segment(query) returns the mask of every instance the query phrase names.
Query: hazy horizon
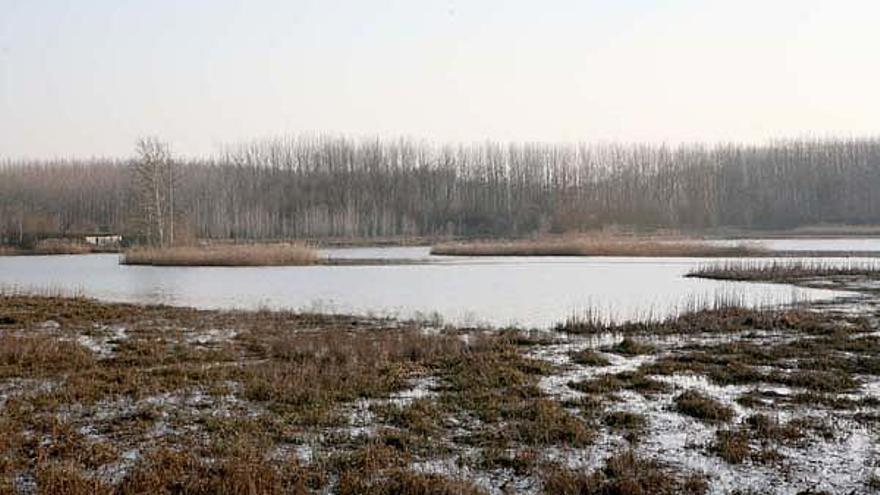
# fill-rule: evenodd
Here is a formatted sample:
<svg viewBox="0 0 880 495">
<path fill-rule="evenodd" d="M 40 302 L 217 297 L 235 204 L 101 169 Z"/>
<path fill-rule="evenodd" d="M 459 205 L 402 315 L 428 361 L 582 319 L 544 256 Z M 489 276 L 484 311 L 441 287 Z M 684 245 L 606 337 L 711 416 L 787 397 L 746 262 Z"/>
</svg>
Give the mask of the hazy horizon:
<svg viewBox="0 0 880 495">
<path fill-rule="evenodd" d="M 495 141 L 703 143 L 764 143 L 777 138 L 876 137 L 880 100 L 871 93 L 880 83 L 880 68 L 871 63 L 880 35 L 873 25 L 880 12 L 880 4 L 866 1 L 822 2 L 817 0 L 766 2 L 635 1 L 611 5 L 598 1 L 506 2 L 472 1 L 384 2 L 324 1 L 215 1 L 127 3 L 96 0 L 77 2 L 0 0 L 0 158 L 130 156 L 137 136 L 160 136 L 181 155 L 204 155 L 243 140 L 307 133 L 386 138 L 405 137 L 437 143 Z"/>
</svg>

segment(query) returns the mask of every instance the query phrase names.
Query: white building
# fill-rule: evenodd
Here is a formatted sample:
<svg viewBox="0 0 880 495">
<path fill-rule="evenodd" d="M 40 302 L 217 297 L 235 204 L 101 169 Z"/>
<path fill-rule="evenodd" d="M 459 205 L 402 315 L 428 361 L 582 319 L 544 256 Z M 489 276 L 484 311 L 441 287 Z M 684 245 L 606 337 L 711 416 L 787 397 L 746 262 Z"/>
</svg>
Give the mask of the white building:
<svg viewBox="0 0 880 495">
<path fill-rule="evenodd" d="M 121 243 L 122 239 L 121 235 L 104 234 L 100 235 L 95 235 L 85 236 L 85 242 L 90 245 L 101 246 L 115 245 Z"/>
</svg>

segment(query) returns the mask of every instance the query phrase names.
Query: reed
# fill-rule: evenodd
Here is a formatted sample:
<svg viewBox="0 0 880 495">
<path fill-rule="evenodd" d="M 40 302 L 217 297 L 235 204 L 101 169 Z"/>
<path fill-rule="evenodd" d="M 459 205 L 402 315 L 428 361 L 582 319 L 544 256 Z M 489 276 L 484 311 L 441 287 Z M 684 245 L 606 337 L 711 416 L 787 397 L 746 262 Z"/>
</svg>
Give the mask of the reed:
<svg viewBox="0 0 880 495">
<path fill-rule="evenodd" d="M 316 264 L 319 260 L 317 250 L 301 244 L 254 244 L 252 245 L 191 246 L 183 246 L 160 248 L 137 248 L 126 252 L 121 259 L 121 264 L 130 265 L 174 266 L 287 266 Z"/>
<path fill-rule="evenodd" d="M 788 261 L 731 260 L 721 263 L 715 263 L 701 266 L 686 275 L 688 277 L 721 280 L 750 281 L 784 281 L 839 276 L 862 276 L 871 277 L 880 275 L 880 262 L 870 261 L 844 261 L 840 262 L 822 261 Z"/>
<path fill-rule="evenodd" d="M 77 254 L 87 254 L 93 251 L 91 246 L 81 241 L 69 239 L 43 239 L 35 243 L 33 250 L 33 254 L 44 255 Z"/>
<path fill-rule="evenodd" d="M 763 249 L 745 244 L 726 246 L 709 244 L 704 242 L 674 239 L 652 238 L 638 238 L 600 236 L 596 237 L 565 237 L 537 240 L 491 241 L 468 243 L 449 243 L 432 246 L 431 254 L 436 255 L 461 256 L 596 256 L 651 257 L 740 257 L 761 255 L 765 252 Z"/>
<path fill-rule="evenodd" d="M 42 239 L 34 243 L 32 247 L 27 248 L 5 245 L 0 245 L 0 256 L 27 255 L 61 255 L 88 254 L 96 251 L 95 247 L 88 244 L 80 240 L 60 238 L 52 238 L 48 239 Z"/>
</svg>

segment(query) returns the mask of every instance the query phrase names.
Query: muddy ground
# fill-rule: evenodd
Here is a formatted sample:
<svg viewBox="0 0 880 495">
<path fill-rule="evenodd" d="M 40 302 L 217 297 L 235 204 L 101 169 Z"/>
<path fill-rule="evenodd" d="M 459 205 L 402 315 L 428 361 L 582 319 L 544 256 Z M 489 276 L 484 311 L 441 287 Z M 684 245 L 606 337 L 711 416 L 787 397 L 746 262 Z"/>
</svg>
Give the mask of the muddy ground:
<svg viewBox="0 0 880 495">
<path fill-rule="evenodd" d="M 661 322 L 613 325 L 594 322 L 568 322 L 551 331 L 496 330 L 437 327 L 422 323 L 276 312 L 227 312 L 101 303 L 93 300 L 15 295 L 0 296 L 0 493 L 451 493 L 623 493 L 871 493 L 880 488 L 880 275 L 800 277 L 782 282 L 851 290 L 859 294 L 825 304 L 758 310 L 727 307 L 687 314 Z"/>
</svg>

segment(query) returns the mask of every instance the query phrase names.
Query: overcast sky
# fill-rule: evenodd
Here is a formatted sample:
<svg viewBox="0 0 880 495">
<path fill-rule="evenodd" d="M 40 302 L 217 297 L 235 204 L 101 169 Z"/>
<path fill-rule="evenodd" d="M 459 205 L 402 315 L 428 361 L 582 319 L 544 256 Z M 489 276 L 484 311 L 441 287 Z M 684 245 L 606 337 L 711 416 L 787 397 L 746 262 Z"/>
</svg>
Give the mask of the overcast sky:
<svg viewBox="0 0 880 495">
<path fill-rule="evenodd" d="M 877 135 L 880 128 L 880 2 L 873 0 L 605 0 L 465 0 L 69 0 L 0 0 L 0 157 L 130 155 L 137 136 L 154 135 L 170 142 L 179 154 L 207 154 L 225 143 L 278 135 L 327 132 L 363 136 L 407 136 L 435 141 L 531 140 L 554 141 L 736 141 L 761 142 L 780 137 Z"/>
</svg>

